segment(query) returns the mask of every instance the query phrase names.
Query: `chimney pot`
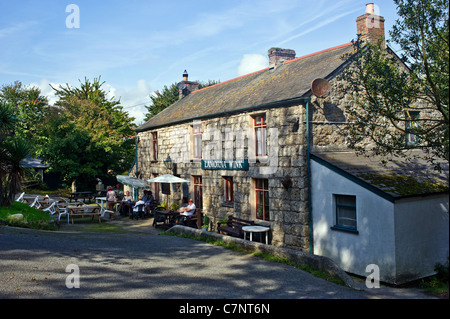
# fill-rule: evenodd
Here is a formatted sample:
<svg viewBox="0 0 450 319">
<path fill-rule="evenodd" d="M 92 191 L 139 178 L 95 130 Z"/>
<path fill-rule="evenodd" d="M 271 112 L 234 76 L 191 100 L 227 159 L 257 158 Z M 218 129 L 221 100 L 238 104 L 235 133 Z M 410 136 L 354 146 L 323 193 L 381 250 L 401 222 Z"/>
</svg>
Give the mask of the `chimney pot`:
<svg viewBox="0 0 450 319">
<path fill-rule="evenodd" d="M 374 3 L 367 3 L 366 6 L 366 13 L 370 14 L 374 14 L 375 12 L 374 7 Z"/>
</svg>

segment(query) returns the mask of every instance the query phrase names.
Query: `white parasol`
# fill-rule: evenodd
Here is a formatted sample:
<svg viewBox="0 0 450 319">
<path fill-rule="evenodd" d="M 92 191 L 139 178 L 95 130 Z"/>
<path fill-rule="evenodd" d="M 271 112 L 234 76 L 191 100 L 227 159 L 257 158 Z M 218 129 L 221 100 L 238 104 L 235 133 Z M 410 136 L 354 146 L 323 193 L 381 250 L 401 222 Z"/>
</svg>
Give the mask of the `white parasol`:
<svg viewBox="0 0 450 319">
<path fill-rule="evenodd" d="M 165 174 L 152 179 L 147 180 L 147 182 L 152 183 L 167 183 L 171 184 L 180 183 L 189 183 L 189 181 L 175 176 L 170 174 Z M 169 205 L 168 194 L 167 196 L 167 203 L 166 210 L 168 210 Z"/>
<path fill-rule="evenodd" d="M 126 175 L 117 175 L 116 177 L 119 182 L 123 184 L 131 186 L 134 188 L 147 188 L 148 186 L 147 182 L 144 180 L 138 179 L 138 178 Z"/>
</svg>

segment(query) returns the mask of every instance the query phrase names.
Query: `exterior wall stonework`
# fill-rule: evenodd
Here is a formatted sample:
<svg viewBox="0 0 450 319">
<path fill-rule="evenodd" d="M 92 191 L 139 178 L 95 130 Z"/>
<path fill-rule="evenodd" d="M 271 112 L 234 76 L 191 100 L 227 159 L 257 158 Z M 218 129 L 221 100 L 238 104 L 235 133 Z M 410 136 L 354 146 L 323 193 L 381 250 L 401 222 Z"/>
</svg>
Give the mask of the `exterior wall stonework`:
<svg viewBox="0 0 450 319">
<path fill-rule="evenodd" d="M 192 144 L 190 127 L 194 122 L 173 125 L 138 133 L 137 167 L 142 179 L 148 179 L 161 174 L 171 173 L 164 166 L 163 161 L 169 154 L 176 165 L 176 174 L 183 178 L 191 181 L 188 187 L 188 194 L 184 197 L 193 197 L 193 176 L 202 176 L 203 206 L 203 213 L 209 217 L 214 228 L 218 220 L 225 218 L 229 215 L 252 220 L 259 224 L 270 226 L 271 230 L 270 238 L 272 245 L 288 248 L 309 251 L 309 238 L 306 121 L 306 105 L 293 105 L 231 115 L 227 117 L 214 118 L 202 120 L 202 154 L 204 159 L 218 159 L 242 158 L 249 159 L 249 170 L 212 170 L 202 169 L 200 161 L 192 159 L 190 148 Z M 322 99 L 312 98 L 310 104 L 310 119 L 314 138 L 310 142 L 317 149 L 339 149 L 344 147 L 345 141 L 338 134 L 339 128 L 346 119 L 339 105 L 343 103 L 352 103 L 351 97 L 341 96 L 332 96 Z M 262 113 L 266 114 L 268 134 L 267 138 L 269 158 L 267 163 L 252 160 L 251 150 L 253 141 L 251 134 L 251 116 Z M 255 196 L 253 178 L 268 179 L 269 191 L 270 221 L 257 220 L 255 213 Z M 223 202 L 223 176 L 233 177 L 234 203 L 230 204 Z M 181 203 L 183 195 L 181 187 L 173 185 L 169 203 Z M 158 132 L 158 161 L 152 160 L 152 132 Z M 288 175 L 292 182 L 291 188 L 285 189 L 282 182 Z M 165 195 L 160 195 L 161 202 L 166 199 Z"/>
</svg>

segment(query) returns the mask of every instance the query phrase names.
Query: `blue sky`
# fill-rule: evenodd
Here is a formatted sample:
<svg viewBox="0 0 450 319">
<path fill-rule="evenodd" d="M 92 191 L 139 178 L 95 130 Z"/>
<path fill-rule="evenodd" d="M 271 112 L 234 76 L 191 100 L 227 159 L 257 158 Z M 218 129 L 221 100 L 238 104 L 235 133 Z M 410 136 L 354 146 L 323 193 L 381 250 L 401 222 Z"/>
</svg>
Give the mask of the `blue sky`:
<svg viewBox="0 0 450 319">
<path fill-rule="evenodd" d="M 141 123 L 152 93 L 180 80 L 185 69 L 189 72 L 189 80 L 217 80 L 224 81 L 268 67 L 267 50 L 274 46 L 295 50 L 298 57 L 349 42 L 356 37 L 356 17 L 365 13 L 366 0 L 279 0 L 275 1 L 263 0 L 201 0 L 181 1 L 125 0 L 95 1 L 69 0 L 12 1 L 0 0 L 0 85 L 5 85 L 18 80 L 27 85 L 39 86 L 52 103 L 55 99 L 50 85 L 66 84 L 76 86 L 86 77 L 92 80 L 100 75 L 111 95 L 121 99 L 122 106 L 131 116 L 136 117 L 136 123 Z M 386 21 L 386 34 L 397 18 L 395 5 L 392 0 L 373 1 Z M 79 28 L 67 28 L 66 19 L 72 24 L 74 11 L 66 12 L 66 7 L 74 3 L 79 9 Z"/>
</svg>

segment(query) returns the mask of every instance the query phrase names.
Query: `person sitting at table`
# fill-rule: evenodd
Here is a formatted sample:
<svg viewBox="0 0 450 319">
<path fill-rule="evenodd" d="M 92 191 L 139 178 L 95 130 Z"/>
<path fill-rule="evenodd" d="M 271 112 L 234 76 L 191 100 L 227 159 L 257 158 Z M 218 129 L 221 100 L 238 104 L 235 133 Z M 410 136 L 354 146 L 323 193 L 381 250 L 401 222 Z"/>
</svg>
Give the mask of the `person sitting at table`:
<svg viewBox="0 0 450 319">
<path fill-rule="evenodd" d="M 187 206 L 179 208 L 178 211 L 181 214 L 179 215 L 189 216 L 194 214 L 195 212 L 196 206 L 193 202 L 193 198 L 189 199 L 188 204 Z"/>
<path fill-rule="evenodd" d="M 194 203 L 193 202 L 193 198 L 189 199 L 188 204 L 187 206 L 179 208 L 178 211 L 181 214 L 175 217 L 175 223 L 178 224 L 184 225 L 187 218 L 187 216 L 191 216 L 195 213 L 196 207 Z"/>
<path fill-rule="evenodd" d="M 114 190 L 113 190 L 111 186 L 108 186 L 108 190 L 106 196 L 107 205 L 108 209 L 109 210 L 114 212 L 115 210 L 114 205 L 115 207 L 116 201 L 116 194 Z M 110 218 L 115 218 L 115 214 L 113 213 L 112 212 Z"/>
<path fill-rule="evenodd" d="M 131 196 L 129 191 L 126 191 L 126 192 L 122 200 L 122 208 L 121 215 L 128 216 L 132 215 L 131 214 L 131 207 L 133 203 L 133 200 Z"/>
<path fill-rule="evenodd" d="M 139 195 L 138 200 L 134 205 L 132 209 L 132 213 L 130 217 L 130 219 L 134 219 L 135 215 L 138 219 L 139 206 L 141 205 L 145 205 L 145 203 L 142 196 L 140 196 Z"/>
<path fill-rule="evenodd" d="M 154 207 L 156 206 L 156 202 L 153 196 L 151 191 L 144 191 L 144 195 L 143 200 L 145 203 L 145 210 L 147 215 L 149 215 Z M 148 193 L 145 193 L 146 192 Z"/>
</svg>

